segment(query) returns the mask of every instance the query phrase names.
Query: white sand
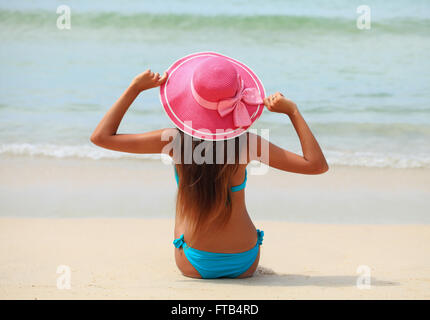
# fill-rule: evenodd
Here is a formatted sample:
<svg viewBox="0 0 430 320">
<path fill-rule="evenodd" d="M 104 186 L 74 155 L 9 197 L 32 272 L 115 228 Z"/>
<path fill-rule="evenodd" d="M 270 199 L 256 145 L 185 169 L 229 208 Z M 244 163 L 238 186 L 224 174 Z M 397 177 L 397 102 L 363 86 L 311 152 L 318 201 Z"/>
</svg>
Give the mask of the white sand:
<svg viewBox="0 0 430 320">
<path fill-rule="evenodd" d="M 0 299 L 112 299 L 331 299 L 430 299 L 430 260 L 429 256 L 430 226 L 409 225 L 395 226 L 297 224 L 263 221 L 256 222 L 266 233 L 261 253 L 260 267 L 253 278 L 205 280 L 183 277 L 176 267 L 173 257 L 173 220 L 115 219 L 0 219 L 0 269 L 1 281 Z M 71 289 L 57 290 L 56 281 L 59 276 L 56 272 L 59 265 L 68 265 L 71 269 Z M 371 289 L 357 289 L 356 284 L 358 275 L 356 271 L 359 265 L 367 265 L 371 272 Z"/>
</svg>

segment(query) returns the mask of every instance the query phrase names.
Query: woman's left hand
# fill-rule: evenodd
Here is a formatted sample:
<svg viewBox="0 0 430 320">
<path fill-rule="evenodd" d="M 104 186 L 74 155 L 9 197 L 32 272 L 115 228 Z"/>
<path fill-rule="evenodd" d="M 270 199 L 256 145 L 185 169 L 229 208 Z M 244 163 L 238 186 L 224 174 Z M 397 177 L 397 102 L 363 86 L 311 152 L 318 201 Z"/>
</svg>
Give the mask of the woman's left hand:
<svg viewBox="0 0 430 320">
<path fill-rule="evenodd" d="M 139 93 L 144 90 L 160 86 L 161 85 L 166 81 L 168 76 L 167 72 L 164 72 L 163 76 L 161 77 L 159 73 L 155 73 L 148 69 L 134 78 L 130 86 L 137 89 Z"/>
</svg>

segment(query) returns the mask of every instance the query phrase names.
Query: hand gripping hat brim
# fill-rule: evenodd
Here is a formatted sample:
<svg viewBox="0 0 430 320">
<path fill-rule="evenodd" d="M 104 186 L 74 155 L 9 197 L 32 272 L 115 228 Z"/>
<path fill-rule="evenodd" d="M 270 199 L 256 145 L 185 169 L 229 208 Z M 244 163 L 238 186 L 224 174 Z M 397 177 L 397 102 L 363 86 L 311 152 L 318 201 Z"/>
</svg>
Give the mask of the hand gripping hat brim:
<svg viewBox="0 0 430 320">
<path fill-rule="evenodd" d="M 213 52 L 201 52 L 188 55 L 174 62 L 167 70 L 168 78 L 164 84 L 160 86 L 160 100 L 168 116 L 177 128 L 190 135 L 197 138 L 207 140 L 222 140 L 234 138 L 246 132 L 260 116 L 264 109 L 262 101 L 265 96 L 264 88 L 262 83 L 254 72 L 247 66 L 239 61 L 221 54 Z M 242 80 L 243 87 L 253 92 L 258 102 L 248 104 L 246 99 L 241 99 L 242 108 L 241 113 L 245 112 L 247 119 L 246 126 L 238 125 L 237 117 L 234 112 L 227 111 L 222 113 L 215 109 L 211 109 L 204 107 L 196 100 L 195 91 L 192 87 L 192 81 L 194 72 L 202 61 L 211 57 L 219 57 L 230 62 Z"/>
</svg>

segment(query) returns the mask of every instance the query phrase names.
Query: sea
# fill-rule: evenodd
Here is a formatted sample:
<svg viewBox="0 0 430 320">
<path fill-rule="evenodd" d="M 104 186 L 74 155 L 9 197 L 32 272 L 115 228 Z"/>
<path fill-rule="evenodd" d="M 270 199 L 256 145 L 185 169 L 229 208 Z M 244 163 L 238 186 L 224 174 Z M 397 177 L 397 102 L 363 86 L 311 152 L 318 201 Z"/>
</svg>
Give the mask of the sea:
<svg viewBox="0 0 430 320">
<path fill-rule="evenodd" d="M 235 0 L 205 1 L 191 0 L 175 1 L 171 0 L 155 1 L 129 0 L 122 1 L 46 0 L 42 1 L 0 0 L 0 157 L 40 157 L 93 159 L 153 159 L 154 156 L 111 151 L 93 145 L 89 138 L 100 120 L 137 74 L 147 69 L 162 73 L 176 60 L 191 53 L 205 51 L 219 52 L 243 62 L 253 69 L 264 84 L 266 95 L 279 91 L 295 102 L 319 143 L 330 165 L 403 168 L 430 168 L 430 1 L 422 0 L 409 1 L 405 0 L 327 1 Z M 139 133 L 173 125 L 162 109 L 157 88 L 141 93 L 126 113 L 117 133 Z M 257 131 L 268 128 L 271 141 L 301 155 L 301 144 L 288 117 L 265 110 L 254 127 Z M 66 11 L 70 13 L 70 28 L 65 27 L 62 18 Z"/>
</svg>

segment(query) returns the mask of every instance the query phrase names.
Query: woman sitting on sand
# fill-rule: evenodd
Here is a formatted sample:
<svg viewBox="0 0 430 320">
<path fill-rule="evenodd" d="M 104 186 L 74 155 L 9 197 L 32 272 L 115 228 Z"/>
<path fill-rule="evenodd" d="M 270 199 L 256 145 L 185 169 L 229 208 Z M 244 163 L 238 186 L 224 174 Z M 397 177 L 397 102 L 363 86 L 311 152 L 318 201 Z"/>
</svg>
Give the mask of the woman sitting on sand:
<svg viewBox="0 0 430 320">
<path fill-rule="evenodd" d="M 203 52 L 189 55 L 178 60 L 161 76 L 148 70 L 137 76 L 122 95 L 101 120 L 91 137 L 93 143 L 104 148 L 124 152 L 148 154 L 169 154 L 173 159 L 175 176 L 178 186 L 174 235 L 175 257 L 177 266 L 185 276 L 197 278 L 218 278 L 222 277 L 239 278 L 252 276 L 258 265 L 264 233 L 255 227 L 247 211 L 245 201 L 245 187 L 247 179 L 247 164 L 254 160 L 284 171 L 306 174 L 320 174 L 329 170 L 325 158 L 317 142 L 295 104 L 278 92 L 265 98 L 263 84 L 251 69 L 239 61 L 214 52 Z M 176 127 L 137 134 L 117 134 L 118 127 L 127 109 L 142 91 L 160 86 L 160 97 L 165 111 Z M 300 139 L 303 157 L 277 146 L 258 135 L 248 132 L 249 128 L 261 115 L 265 105 L 269 111 L 286 114 L 290 119 Z"/>
</svg>

